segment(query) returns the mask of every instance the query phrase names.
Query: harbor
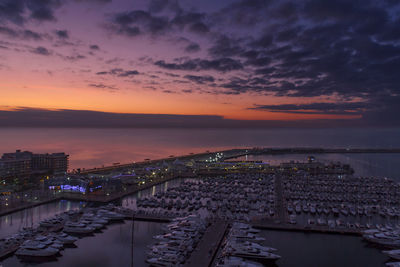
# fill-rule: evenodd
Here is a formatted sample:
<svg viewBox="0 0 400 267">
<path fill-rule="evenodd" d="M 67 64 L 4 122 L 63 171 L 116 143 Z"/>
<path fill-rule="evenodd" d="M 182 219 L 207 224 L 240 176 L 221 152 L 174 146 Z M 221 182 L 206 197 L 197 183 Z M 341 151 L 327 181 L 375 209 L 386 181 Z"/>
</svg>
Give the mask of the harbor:
<svg viewBox="0 0 400 267">
<path fill-rule="evenodd" d="M 169 247 L 168 252 L 163 252 L 166 244 L 174 244 L 174 240 L 160 228 L 158 234 L 162 240 L 153 254 L 147 251 L 147 264 L 157 266 L 153 262 L 166 261 L 162 264 L 194 266 L 223 266 L 233 261 L 239 264 L 253 262 L 253 255 L 238 261 L 237 256 L 231 256 L 224 247 L 230 231 L 238 221 L 261 233 L 265 231 L 287 232 L 299 234 L 339 236 L 362 239 L 381 250 L 397 248 L 397 233 L 399 225 L 399 183 L 387 178 L 356 177 L 349 170 L 338 165 L 325 165 L 333 171 L 316 173 L 315 169 L 306 171 L 311 166 L 322 166 L 299 163 L 289 163 L 289 165 L 269 166 L 253 169 L 259 162 L 230 162 L 229 165 L 216 162 L 207 164 L 214 167 L 206 172 L 199 171 L 187 176 L 181 173 L 189 173 L 180 166 L 180 176 L 147 184 L 143 187 L 122 195 L 113 195 L 103 201 L 96 201 L 96 196 L 92 200 L 89 196 L 64 192 L 65 196 L 74 196 L 67 200 L 87 204 L 77 210 L 84 214 L 91 210 L 102 209 L 109 200 L 122 207 L 115 206 L 112 210 L 122 215 L 127 224 L 143 223 L 169 225 L 193 215 L 207 225 L 201 235 L 189 235 L 188 238 L 197 237 L 196 241 L 185 241 L 192 246 L 191 254 L 172 257 L 173 249 Z M 73 223 L 68 223 L 65 231 L 65 225 L 49 232 L 41 232 L 39 237 L 57 233 L 67 234 L 71 227 L 91 228 L 86 224 L 75 218 Z M 24 240 L 17 245 L 5 248 L 2 253 L 6 261 L 24 244 Z M 379 234 L 388 233 L 391 244 L 368 238 L 366 234 Z M 37 236 L 30 236 L 35 243 L 27 242 L 27 246 L 38 243 Z M 246 238 L 247 242 L 252 242 L 250 232 Z M 265 238 L 267 247 L 275 249 Z M 224 166 L 220 171 L 216 170 L 214 166 Z M 167 259 L 161 260 L 162 255 L 169 255 Z M 180 254 L 188 249 L 179 248 Z M 219 160 L 218 155 L 223 152 L 217 152 L 215 158 Z M 280 266 L 281 257 L 275 263 Z M 98 233 L 100 236 L 106 229 Z M 132 193 L 137 197 L 131 198 Z M 168 187 L 162 186 L 171 183 Z M 255 249 L 249 247 L 243 249 Z"/>
</svg>

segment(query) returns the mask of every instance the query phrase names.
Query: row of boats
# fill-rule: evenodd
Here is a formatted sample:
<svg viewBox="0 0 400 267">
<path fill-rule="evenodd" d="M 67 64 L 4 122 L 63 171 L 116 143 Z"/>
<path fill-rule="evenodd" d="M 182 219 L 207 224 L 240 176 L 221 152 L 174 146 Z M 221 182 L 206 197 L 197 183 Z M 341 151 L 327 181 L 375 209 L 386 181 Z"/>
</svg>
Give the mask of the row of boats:
<svg viewBox="0 0 400 267">
<path fill-rule="evenodd" d="M 51 218 L 46 219 L 39 222 L 39 227 L 35 228 L 25 228 L 18 233 L 6 238 L 0 240 L 0 253 L 5 256 L 15 252 L 15 255 L 26 260 L 46 259 L 58 256 L 64 247 L 73 246 L 78 239 L 77 237 L 90 234 L 105 228 L 107 224 L 114 222 L 123 221 L 126 217 L 127 210 L 113 205 L 109 205 L 97 208 L 88 208 L 84 210 L 72 210 L 57 215 Z"/>
<path fill-rule="evenodd" d="M 194 215 L 188 215 L 190 216 L 176 218 L 171 223 L 166 226 L 164 234 L 155 236 L 153 237 L 156 241 L 149 249 L 146 262 L 151 266 L 179 266 L 183 265 L 195 248 L 204 233 L 207 226 L 206 221 Z"/>
<path fill-rule="evenodd" d="M 302 220 L 305 227 L 319 226 L 320 227 L 326 227 L 333 230 L 342 230 L 344 229 L 355 232 L 360 232 L 367 229 L 372 229 L 379 225 L 395 225 L 400 217 L 400 188 L 398 184 L 392 180 L 385 178 L 344 176 L 340 178 L 334 175 L 313 175 L 302 173 L 291 173 L 293 174 L 281 177 L 283 188 L 283 197 L 285 205 L 285 212 L 288 216 L 288 224 L 295 224 Z"/>
<path fill-rule="evenodd" d="M 227 236 L 223 244 L 222 251 L 217 260 L 217 267 L 240 266 L 256 267 L 263 266 L 269 266 L 281 258 L 279 255 L 275 254 L 277 250 L 274 248 L 265 246 L 261 244 L 265 239 L 258 236 L 259 230 L 252 228 L 250 225 L 242 223 L 234 223 Z"/>
<path fill-rule="evenodd" d="M 186 213 L 197 213 L 203 215 L 203 217 L 215 217 L 229 220 L 250 221 L 252 216 L 269 214 L 268 215 L 273 217 L 275 213 L 274 174 L 260 174 L 231 174 L 226 176 L 216 177 L 207 177 L 197 180 L 193 180 L 183 181 L 179 186 L 171 188 L 164 192 L 160 192 L 154 195 L 139 199 L 136 202 L 137 208 L 147 210 L 145 211 L 157 210 L 158 213 L 171 212 L 183 214 Z"/>
<path fill-rule="evenodd" d="M 400 267 L 400 224 L 395 227 L 387 226 L 378 226 L 378 227 L 374 229 L 368 229 L 363 231 L 362 233 L 364 240 L 379 247 L 384 248 L 383 253 L 388 256 L 394 261 L 386 263 L 387 266 L 394 267 Z"/>
</svg>

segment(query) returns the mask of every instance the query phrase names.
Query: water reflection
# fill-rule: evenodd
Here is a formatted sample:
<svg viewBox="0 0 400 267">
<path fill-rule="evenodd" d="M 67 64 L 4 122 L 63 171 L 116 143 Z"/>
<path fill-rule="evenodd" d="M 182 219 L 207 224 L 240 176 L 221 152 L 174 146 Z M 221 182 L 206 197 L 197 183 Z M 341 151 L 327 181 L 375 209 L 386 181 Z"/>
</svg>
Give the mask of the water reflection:
<svg viewBox="0 0 400 267">
<path fill-rule="evenodd" d="M 20 211 L 7 215 L 0 217 L 0 238 L 3 238 L 12 234 L 16 233 L 24 227 L 36 227 L 41 220 L 52 217 L 56 214 L 61 213 L 65 211 L 82 208 L 86 203 L 84 202 L 77 202 L 61 200 L 61 201 L 49 203 Z"/>
<path fill-rule="evenodd" d="M 71 155 L 70 168 L 99 167 L 103 165 L 109 165 L 116 162 L 125 163 L 135 161 L 141 161 L 147 158 L 154 159 L 168 156 L 172 154 L 177 155 L 236 147 L 373 147 L 400 147 L 400 128 L 388 129 L 237 129 L 233 130 L 229 129 L 35 129 L 29 128 L 27 129 L 0 129 L 0 140 L 8 140 L 1 143 L 0 153 L 11 152 L 17 149 L 30 150 L 40 153 L 63 151 Z"/>
<path fill-rule="evenodd" d="M 277 248 L 279 253 L 282 257 L 277 263 L 280 267 L 303 266 L 316 267 L 320 266 L 329 267 L 353 267 L 357 266 L 368 267 L 385 266 L 385 262 L 390 259 L 382 253 L 378 249 L 370 247 L 359 237 L 353 236 L 310 233 L 277 231 L 266 231 L 261 231 L 260 235 L 265 238 L 265 245 Z"/>
<path fill-rule="evenodd" d="M 110 225 L 100 233 L 93 236 L 85 237 L 80 239 L 76 242 L 77 248 L 67 248 L 61 251 L 62 256 L 57 258 L 57 262 L 44 262 L 39 265 L 44 267 L 57 265 L 59 267 L 82 266 L 100 266 L 104 267 L 127 266 L 131 266 L 132 254 L 133 251 L 133 256 L 134 266 L 145 266 L 147 248 L 153 241 L 152 236 L 161 234 L 163 224 L 158 223 L 134 221 L 134 236 L 133 249 L 131 236 L 132 230 L 132 221 L 127 221 L 122 224 L 114 224 Z M 22 263 L 15 255 L 0 263 L 4 266 L 35 266 L 38 264 L 28 263 Z"/>
</svg>

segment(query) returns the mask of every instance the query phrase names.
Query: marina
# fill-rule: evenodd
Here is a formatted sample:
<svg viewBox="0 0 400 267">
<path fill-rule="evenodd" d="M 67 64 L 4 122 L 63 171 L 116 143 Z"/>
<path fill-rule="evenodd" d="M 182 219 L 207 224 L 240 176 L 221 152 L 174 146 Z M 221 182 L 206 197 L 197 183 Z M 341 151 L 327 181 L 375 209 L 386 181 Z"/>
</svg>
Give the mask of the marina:
<svg viewBox="0 0 400 267">
<path fill-rule="evenodd" d="M 131 262 L 139 249 L 143 254 L 140 264 L 144 266 L 179 266 L 228 266 L 232 264 L 257 266 L 268 262 L 259 261 L 255 253 L 272 253 L 278 255 L 274 263 L 278 266 L 289 266 L 284 262 L 291 262 L 290 253 L 276 241 L 271 242 L 270 237 L 277 235 L 312 236 L 336 239 L 339 235 L 342 239 L 357 240 L 350 244 L 373 250 L 371 262 L 378 260 L 381 264 L 395 262 L 399 239 L 399 185 L 397 181 L 389 178 L 361 177 L 354 173 L 350 165 L 329 162 L 321 163 L 309 156 L 308 161 L 283 161 L 275 165 L 265 164 L 261 161 L 232 160 L 226 161 L 223 155 L 234 155 L 239 150 L 234 149 L 189 156 L 186 161 L 178 159 L 137 163 L 137 166 L 160 166 L 169 169 L 168 174 L 150 175 L 147 183 L 127 187 L 124 192 L 105 194 L 97 193 L 81 194 L 70 192 L 62 192 L 51 202 L 30 208 L 42 210 L 42 206 L 68 203 L 67 210 L 43 217 L 30 223 L 24 222 L 10 224 L 11 235 L 3 235 L 4 240 L 15 234 L 27 235 L 24 229 L 30 228 L 30 235 L 2 249 L 3 258 L 2 263 L 12 262 L 18 267 L 17 261 L 26 264 L 32 261 L 32 255 L 21 255 L 26 254 L 51 255 L 39 264 L 45 266 L 53 261 L 68 263 L 67 255 L 82 249 L 78 244 L 101 238 L 112 229 L 125 228 L 120 237 L 130 244 L 129 257 L 124 257 L 125 263 Z M 179 239 L 196 237 L 194 241 L 186 240 L 183 246 L 175 247 L 177 238 L 169 234 L 167 230 L 178 221 L 192 216 L 207 226 L 195 235 L 189 228 L 179 235 Z M 157 225 L 155 234 L 150 234 L 144 246 L 135 239 L 138 225 Z M 260 238 L 255 240 L 251 232 L 242 240 L 228 241 L 238 223 L 244 228 L 259 234 Z M 115 165 L 97 173 L 109 177 L 132 171 L 132 165 Z M 65 237 L 78 235 L 77 248 L 61 247 L 55 236 Z M 124 217 L 104 227 L 104 210 L 108 208 Z M 56 223 L 64 212 L 80 215 Z M 53 223 L 58 227 L 43 231 L 43 225 Z M 13 213 L 8 213 L 4 218 L 13 218 Z M 197 157 L 199 161 L 191 160 L 190 156 Z M 24 213 L 31 209 L 14 212 Z M 153 174 L 157 168 L 152 167 Z M 114 206 L 106 204 L 112 202 Z"/>
<path fill-rule="evenodd" d="M 49 232 L 40 232 L 39 237 L 62 230 L 67 234 L 89 234 L 101 229 L 104 217 L 115 220 L 131 220 L 147 222 L 172 223 L 179 218 L 184 218 L 192 216 L 209 224 L 202 235 L 195 234 L 196 240 L 192 245 L 192 255 L 185 258 L 175 258 L 175 264 L 189 264 L 195 262 L 200 266 L 224 264 L 216 255 L 221 256 L 224 250 L 219 248 L 223 238 L 227 238 L 227 227 L 232 228 L 232 222 L 243 222 L 257 229 L 293 231 L 356 235 L 370 242 L 365 233 L 379 231 L 391 236 L 392 243 L 378 243 L 384 247 L 396 248 L 400 240 L 397 234 L 398 220 L 400 213 L 398 209 L 399 193 L 399 185 L 389 179 L 359 178 L 348 175 L 317 175 L 300 171 L 289 176 L 280 174 L 260 173 L 245 174 L 241 173 L 234 173 L 221 176 L 214 176 L 183 179 L 178 183 L 163 190 L 143 195 L 131 203 L 127 200 L 121 202 L 124 207 L 110 206 L 88 207 L 75 211 L 66 212 L 74 218 L 69 223 L 57 216 L 40 222 L 39 227 L 54 223 L 54 229 Z M 33 242 L 40 243 L 34 235 L 32 239 L 20 240 L 17 246 L 5 248 L 3 256 L 9 255 L 22 248 L 26 249 L 16 254 L 27 253 Z M 155 260 L 160 261 L 158 254 L 154 254 L 153 260 L 149 259 L 148 264 L 154 264 Z M 42 253 L 52 253 L 56 247 L 52 247 Z M 234 261 L 237 261 L 238 253 L 232 255 Z M 167 261 L 173 261 L 170 255 Z M 226 262 L 232 261 L 229 257 Z M 97 214 L 97 217 L 89 214 Z"/>
</svg>

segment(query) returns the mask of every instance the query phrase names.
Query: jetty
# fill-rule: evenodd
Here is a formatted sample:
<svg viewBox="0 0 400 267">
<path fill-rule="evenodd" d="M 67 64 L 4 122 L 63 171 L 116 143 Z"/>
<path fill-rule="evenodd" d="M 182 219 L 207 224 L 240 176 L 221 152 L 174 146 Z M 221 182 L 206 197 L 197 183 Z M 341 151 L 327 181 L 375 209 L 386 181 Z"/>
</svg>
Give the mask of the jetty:
<svg viewBox="0 0 400 267">
<path fill-rule="evenodd" d="M 211 266 L 228 228 L 228 222 L 221 220 L 216 220 L 211 222 L 211 224 L 206 230 L 202 238 L 199 242 L 195 250 L 191 255 L 189 259 L 185 263 L 184 267 L 202 267 Z"/>
</svg>

